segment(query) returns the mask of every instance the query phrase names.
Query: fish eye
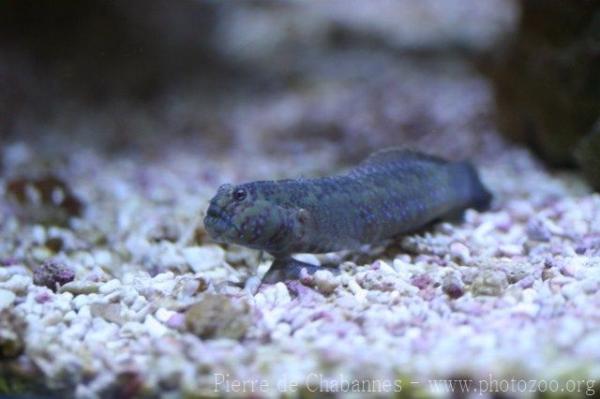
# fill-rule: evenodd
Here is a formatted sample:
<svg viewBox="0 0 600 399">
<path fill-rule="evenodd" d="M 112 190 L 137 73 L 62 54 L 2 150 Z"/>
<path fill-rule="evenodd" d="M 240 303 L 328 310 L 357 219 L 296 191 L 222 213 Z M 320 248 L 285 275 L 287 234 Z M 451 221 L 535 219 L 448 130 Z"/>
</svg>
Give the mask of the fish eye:
<svg viewBox="0 0 600 399">
<path fill-rule="evenodd" d="M 246 190 L 242 188 L 239 188 L 235 190 L 232 195 L 234 200 L 238 202 L 240 202 L 244 200 L 247 196 L 247 194 Z"/>
</svg>

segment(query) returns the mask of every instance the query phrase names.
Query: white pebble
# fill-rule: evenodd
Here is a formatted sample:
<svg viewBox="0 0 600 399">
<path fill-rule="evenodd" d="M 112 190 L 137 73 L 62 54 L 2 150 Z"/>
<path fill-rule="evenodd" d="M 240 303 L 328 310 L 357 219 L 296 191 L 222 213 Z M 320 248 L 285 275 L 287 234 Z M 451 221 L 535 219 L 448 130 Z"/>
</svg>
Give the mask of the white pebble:
<svg viewBox="0 0 600 399">
<path fill-rule="evenodd" d="M 24 267 L 20 265 L 14 265 L 12 266 L 0 267 L 0 281 L 6 281 L 13 276 L 18 274 L 21 275 L 29 275 L 29 271 Z"/>
<path fill-rule="evenodd" d="M 247 279 L 247 280 L 244 287 L 244 291 L 246 292 L 251 296 L 255 295 L 257 293 L 260 286 L 261 282 L 260 278 L 257 276 L 252 276 Z"/>
<path fill-rule="evenodd" d="M 127 287 L 127 289 L 123 290 L 122 291 L 121 299 L 123 303 L 127 306 L 131 306 L 135 301 L 138 298 L 139 294 L 135 288 L 131 287 Z"/>
<path fill-rule="evenodd" d="M 515 218 L 523 220 L 529 218 L 535 211 L 531 203 L 525 200 L 514 200 L 508 204 L 508 208 L 510 212 Z"/>
<path fill-rule="evenodd" d="M 147 306 L 148 302 L 145 297 L 141 296 L 138 296 L 135 301 L 130 307 L 132 310 L 137 312 L 138 311 L 146 306 Z"/>
<path fill-rule="evenodd" d="M 0 268 L 0 282 L 2 282 L 6 281 L 11 277 L 14 275 L 8 268 Z"/>
<path fill-rule="evenodd" d="M 311 264 L 316 266 L 320 266 L 321 264 L 320 260 L 313 254 L 302 253 L 300 254 L 295 255 L 295 259 L 299 261 Z"/>
<path fill-rule="evenodd" d="M 0 311 L 5 309 L 11 306 L 16 298 L 15 294 L 11 291 L 0 289 Z"/>
<path fill-rule="evenodd" d="M 0 288 L 9 290 L 15 293 L 22 293 L 26 292 L 28 288 L 32 283 L 31 277 L 22 275 L 13 275 L 8 281 L 4 282 L 0 282 Z"/>
<path fill-rule="evenodd" d="M 79 310 L 84 306 L 90 303 L 89 297 L 86 295 L 77 295 L 73 300 L 73 305 L 77 311 L 78 310 Z"/>
<path fill-rule="evenodd" d="M 456 259 L 460 260 L 463 263 L 468 263 L 471 257 L 470 249 L 464 244 L 460 242 L 453 242 L 450 246 L 450 252 L 452 256 Z"/>
<path fill-rule="evenodd" d="M 163 323 L 166 323 L 176 312 L 164 308 L 160 308 L 155 312 L 155 316 L 157 320 Z"/>
<path fill-rule="evenodd" d="M 600 283 L 599 281 L 593 279 L 589 279 L 581 282 L 581 289 L 587 294 L 591 295 L 595 294 L 598 290 Z"/>
<path fill-rule="evenodd" d="M 291 297 L 288 290 L 286 285 L 282 282 L 278 282 L 275 286 L 273 301 L 274 305 L 281 305 L 289 303 L 291 301 Z"/>
<path fill-rule="evenodd" d="M 48 326 L 55 325 L 63 321 L 63 313 L 57 310 L 54 310 L 45 315 L 43 319 L 42 318 L 42 323 L 44 326 Z"/>
<path fill-rule="evenodd" d="M 393 268 L 387 263 L 383 261 L 379 261 L 379 269 L 384 273 L 396 274 L 396 270 Z"/>
<path fill-rule="evenodd" d="M 69 322 L 73 321 L 76 317 L 77 315 L 74 311 L 70 311 L 66 313 L 63 318 L 64 321 Z"/>
<path fill-rule="evenodd" d="M 209 246 L 195 247 L 189 247 L 182 250 L 183 256 L 185 260 L 189 265 L 193 271 L 197 273 L 221 266 L 225 258 L 224 250 L 220 246 L 214 245 L 207 245 Z"/>
<path fill-rule="evenodd" d="M 565 284 L 561 289 L 562 294 L 568 299 L 572 299 L 579 295 L 583 294 L 581 284 L 578 282 L 570 282 L 572 283 Z"/>
<path fill-rule="evenodd" d="M 46 231 L 44 227 L 40 225 L 35 225 L 32 230 L 31 233 L 34 243 L 38 244 L 39 245 L 44 244 L 46 240 Z"/>
<path fill-rule="evenodd" d="M 522 245 L 512 244 L 506 244 L 499 247 L 499 251 L 502 255 L 510 257 L 521 255 L 523 251 L 523 249 Z"/>
<path fill-rule="evenodd" d="M 135 322 L 129 321 L 131 322 L 127 322 L 121 327 L 120 334 L 121 336 L 125 338 L 130 338 L 138 336 L 142 334 L 143 334 L 146 329 L 145 325 L 141 323 L 137 322 Z"/>
<path fill-rule="evenodd" d="M 513 312 L 517 314 L 521 314 L 526 315 L 531 317 L 535 317 L 538 314 L 540 307 L 538 304 L 530 302 L 523 302 L 516 304 L 513 308 Z"/>
<path fill-rule="evenodd" d="M 330 271 L 326 270 L 318 270 L 314 275 L 314 280 L 315 284 L 319 291 L 325 294 L 331 294 L 339 284 L 337 279 L 333 275 Z"/>
<path fill-rule="evenodd" d="M 402 273 L 400 274 L 406 273 L 406 271 L 410 265 L 407 261 L 404 260 L 399 257 L 398 257 L 394 259 L 392 264 L 394 269 L 397 273 Z"/>
<path fill-rule="evenodd" d="M 155 337 L 162 337 L 169 329 L 157 320 L 157 319 L 150 315 L 147 315 L 144 322 L 144 326 L 147 330 L 149 334 Z"/>
<path fill-rule="evenodd" d="M 169 271 L 167 272 L 166 272 L 158 274 L 153 278 L 152 279 L 152 284 L 168 281 L 172 280 L 174 277 L 174 273 L 170 271 Z"/>
<path fill-rule="evenodd" d="M 165 295 L 171 295 L 177 283 L 178 282 L 174 279 L 170 279 L 172 280 L 167 280 L 152 284 L 152 288 L 153 288 L 155 292 L 159 292 Z"/>
<path fill-rule="evenodd" d="M 110 252 L 105 250 L 100 250 L 95 253 L 94 256 L 96 263 L 100 265 L 110 265 L 112 261 L 112 257 Z"/>
<path fill-rule="evenodd" d="M 355 279 L 351 279 L 349 282 L 348 286 L 350 290 L 354 295 L 358 302 L 365 302 L 367 293 L 366 292 L 363 288 L 359 286 Z"/>
<path fill-rule="evenodd" d="M 113 279 L 109 281 L 100 286 L 99 291 L 102 294 L 106 294 L 111 293 L 118 289 L 121 285 L 121 282 L 117 279 Z"/>
<path fill-rule="evenodd" d="M 291 297 L 285 284 L 281 282 L 279 282 L 274 285 L 268 287 L 259 293 L 255 297 L 255 303 L 259 306 L 264 306 L 269 308 L 273 308 L 279 305 L 283 305 L 291 301 Z"/>
<path fill-rule="evenodd" d="M 78 317 L 81 318 L 91 318 L 91 310 L 89 306 L 90 305 L 85 305 L 81 307 L 78 312 Z"/>
</svg>

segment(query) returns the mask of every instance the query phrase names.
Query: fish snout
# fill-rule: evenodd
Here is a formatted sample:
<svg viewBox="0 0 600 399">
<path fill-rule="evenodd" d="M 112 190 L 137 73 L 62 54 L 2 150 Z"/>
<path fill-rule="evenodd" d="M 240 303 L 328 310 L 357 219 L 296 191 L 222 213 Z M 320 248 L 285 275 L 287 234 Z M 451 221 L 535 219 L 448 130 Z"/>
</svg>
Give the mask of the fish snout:
<svg viewBox="0 0 600 399">
<path fill-rule="evenodd" d="M 209 234 L 213 238 L 217 238 L 224 233 L 225 227 L 224 223 L 222 223 L 222 216 L 214 204 L 211 204 L 209 207 L 203 220 L 205 229 Z"/>
<path fill-rule="evenodd" d="M 226 216 L 216 205 L 212 204 L 210 205 L 206 213 L 204 220 L 204 226 L 209 235 L 215 240 L 223 242 L 231 241 L 237 230 L 230 217 Z"/>
<path fill-rule="evenodd" d="M 216 208 L 215 206 L 211 205 L 208 209 L 205 217 L 205 221 L 210 218 L 218 218 L 220 217 L 220 213 Z"/>
</svg>

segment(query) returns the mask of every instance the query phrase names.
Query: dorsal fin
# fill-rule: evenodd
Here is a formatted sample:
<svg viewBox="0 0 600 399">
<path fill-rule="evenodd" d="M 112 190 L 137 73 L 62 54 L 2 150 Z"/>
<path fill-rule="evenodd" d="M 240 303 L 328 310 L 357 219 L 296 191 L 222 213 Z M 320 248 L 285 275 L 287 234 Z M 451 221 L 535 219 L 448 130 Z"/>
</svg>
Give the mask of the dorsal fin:
<svg viewBox="0 0 600 399">
<path fill-rule="evenodd" d="M 415 151 L 410 149 L 398 147 L 394 147 L 377 151 L 372 154 L 359 164 L 359 167 L 364 166 L 372 166 L 397 162 L 402 161 L 417 160 L 445 164 L 449 162 L 439 157 Z"/>
</svg>

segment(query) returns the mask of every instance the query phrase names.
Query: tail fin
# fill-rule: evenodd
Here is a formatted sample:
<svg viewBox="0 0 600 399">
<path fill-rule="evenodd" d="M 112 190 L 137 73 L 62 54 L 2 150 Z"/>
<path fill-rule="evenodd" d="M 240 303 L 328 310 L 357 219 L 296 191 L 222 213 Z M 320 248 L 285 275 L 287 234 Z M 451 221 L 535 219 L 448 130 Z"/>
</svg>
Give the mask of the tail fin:
<svg viewBox="0 0 600 399">
<path fill-rule="evenodd" d="M 487 189 L 483 184 L 476 169 L 470 161 L 464 161 L 452 164 L 452 174 L 454 182 L 462 193 L 466 196 L 469 206 L 479 211 L 484 211 L 488 209 L 493 198 L 492 194 Z"/>
</svg>

